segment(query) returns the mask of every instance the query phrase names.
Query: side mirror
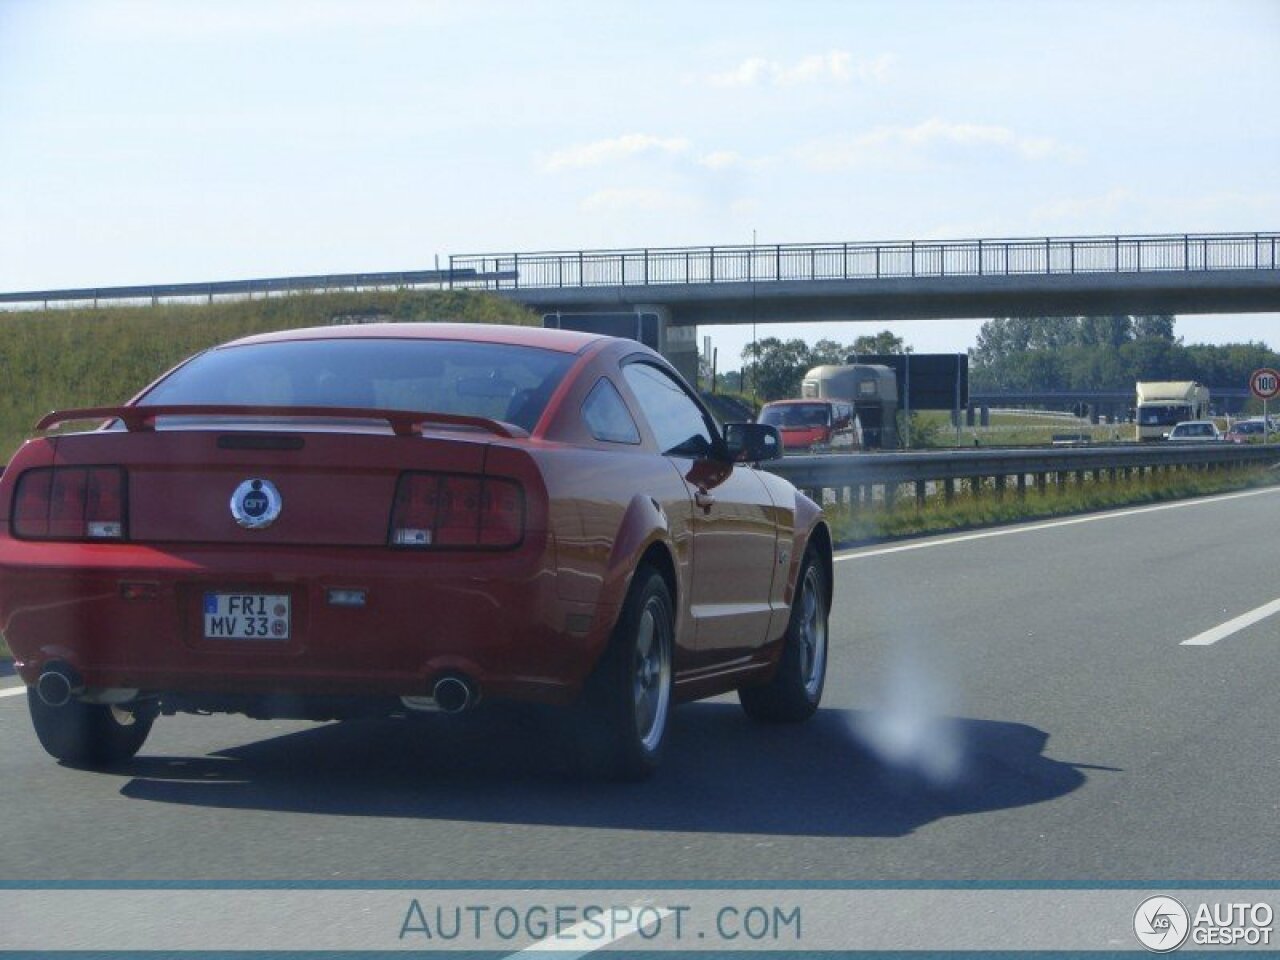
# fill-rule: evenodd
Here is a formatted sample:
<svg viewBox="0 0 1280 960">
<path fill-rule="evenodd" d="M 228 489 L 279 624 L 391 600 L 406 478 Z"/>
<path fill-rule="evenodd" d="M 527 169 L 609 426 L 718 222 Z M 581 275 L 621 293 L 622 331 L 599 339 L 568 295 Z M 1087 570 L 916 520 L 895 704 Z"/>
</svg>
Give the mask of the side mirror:
<svg viewBox="0 0 1280 960">
<path fill-rule="evenodd" d="M 784 455 L 780 432 L 775 426 L 756 423 L 729 423 L 724 426 L 725 451 L 728 461 L 754 463 L 779 459 Z"/>
</svg>

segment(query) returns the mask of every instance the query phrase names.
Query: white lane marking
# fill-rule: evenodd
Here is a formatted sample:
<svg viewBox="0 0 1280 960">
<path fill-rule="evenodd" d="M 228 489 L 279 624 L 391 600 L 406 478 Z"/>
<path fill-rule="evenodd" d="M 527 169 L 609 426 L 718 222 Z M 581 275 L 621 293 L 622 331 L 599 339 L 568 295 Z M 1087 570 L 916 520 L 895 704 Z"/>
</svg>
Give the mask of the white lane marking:
<svg viewBox="0 0 1280 960">
<path fill-rule="evenodd" d="M 1226 622 L 1183 641 L 1179 645 L 1201 646 L 1213 644 L 1266 618 L 1280 612 L 1280 598 L 1234 618 Z"/>
<path fill-rule="evenodd" d="M 10 687 L 0 688 L 0 698 L 19 696 L 25 693 L 26 689 L 25 685 L 21 685 L 14 687 Z"/>
<path fill-rule="evenodd" d="M 861 552 L 838 555 L 833 558 L 835 562 L 873 557 L 971 541 L 1018 534 L 1155 512 L 1198 506 L 1230 500 L 1269 494 L 1280 493 L 1280 487 L 1270 487 L 1262 489 L 1122 510 L 1108 511 L 1084 516 L 985 531 L 916 543 L 866 550 Z"/>
<path fill-rule="evenodd" d="M 590 926 L 598 928 L 607 921 L 604 916 L 590 921 L 582 921 L 564 930 L 561 934 L 549 936 L 509 956 L 508 960 L 523 956 L 531 956 L 550 952 L 556 954 L 558 960 L 574 960 L 604 948 L 656 923 L 661 923 L 672 911 L 666 908 L 652 906 L 649 900 L 631 904 L 627 909 L 635 915 L 615 924 L 612 920 L 608 920 L 608 929 L 612 935 L 608 939 L 592 940 L 590 946 L 583 948 L 579 946 L 583 938 L 579 935 Z"/>
</svg>

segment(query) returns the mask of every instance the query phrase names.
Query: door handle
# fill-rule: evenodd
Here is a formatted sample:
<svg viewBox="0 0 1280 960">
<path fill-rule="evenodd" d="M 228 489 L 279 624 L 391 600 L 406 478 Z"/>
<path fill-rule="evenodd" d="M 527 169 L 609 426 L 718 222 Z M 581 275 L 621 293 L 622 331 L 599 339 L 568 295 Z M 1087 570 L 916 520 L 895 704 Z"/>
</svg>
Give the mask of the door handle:
<svg viewBox="0 0 1280 960">
<path fill-rule="evenodd" d="M 714 496 L 704 491 L 697 491 L 694 496 L 694 500 L 696 505 L 705 511 L 709 511 L 716 501 Z"/>
</svg>

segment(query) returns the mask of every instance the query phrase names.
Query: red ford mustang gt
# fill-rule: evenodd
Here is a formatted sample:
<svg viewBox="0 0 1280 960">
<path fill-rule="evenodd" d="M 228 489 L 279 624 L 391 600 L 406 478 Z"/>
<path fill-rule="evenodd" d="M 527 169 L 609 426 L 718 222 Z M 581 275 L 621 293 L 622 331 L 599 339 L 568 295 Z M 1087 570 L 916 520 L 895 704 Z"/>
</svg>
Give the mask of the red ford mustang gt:
<svg viewBox="0 0 1280 960">
<path fill-rule="evenodd" d="M 250 716 L 326 719 L 432 710 L 460 712 L 486 699 L 563 703 L 582 714 L 574 726 L 587 767 L 605 776 L 643 777 L 659 762 L 671 704 L 737 690 L 749 716 L 772 721 L 800 721 L 816 711 L 824 686 L 831 582 L 831 537 L 818 506 L 784 480 L 749 465 L 782 454 L 776 429 L 752 423 L 720 427 L 662 357 L 633 341 L 564 331 L 482 325 L 384 324 L 292 331 L 237 340 L 186 360 L 125 406 L 51 413 L 37 427 L 98 420 L 96 430 L 36 437 L 21 448 L 0 479 L 0 627 L 16 656 L 38 740 L 57 759 L 88 765 L 116 763 L 137 753 L 159 713 L 236 711 Z"/>
</svg>

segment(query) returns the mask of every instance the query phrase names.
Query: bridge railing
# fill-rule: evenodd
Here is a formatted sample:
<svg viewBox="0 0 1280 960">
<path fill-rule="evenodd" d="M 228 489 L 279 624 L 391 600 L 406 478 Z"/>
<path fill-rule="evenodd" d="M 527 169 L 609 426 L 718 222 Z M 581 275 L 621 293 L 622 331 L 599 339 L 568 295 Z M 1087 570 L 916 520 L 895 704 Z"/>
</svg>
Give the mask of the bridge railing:
<svg viewBox="0 0 1280 960">
<path fill-rule="evenodd" d="M 795 456 L 765 464 L 766 469 L 788 479 L 819 502 L 856 506 L 874 501 L 892 506 L 906 491 L 920 503 L 940 493 L 949 500 L 962 482 L 973 492 L 1001 495 L 1010 487 L 1022 495 L 1030 484 L 1043 491 L 1050 482 L 1060 489 L 1070 482 L 1113 482 L 1123 477 L 1188 469 L 1213 470 L 1247 466 L 1273 466 L 1280 463 L 1280 445 L 1239 445 L 1220 442 L 1184 445 L 1163 443 L 1115 447 L 1059 448 Z"/>
<path fill-rule="evenodd" d="M 472 277 L 458 275 L 452 286 L 494 289 L 549 288 L 940 277 L 1008 276 L 1038 274 L 1142 273 L 1165 271 L 1274 270 L 1280 267 L 1280 233 L 1242 233 L 895 242 L 889 243 L 824 243 L 564 251 L 516 254 L 471 254 L 450 256 L 450 269 L 476 271 Z"/>
</svg>

